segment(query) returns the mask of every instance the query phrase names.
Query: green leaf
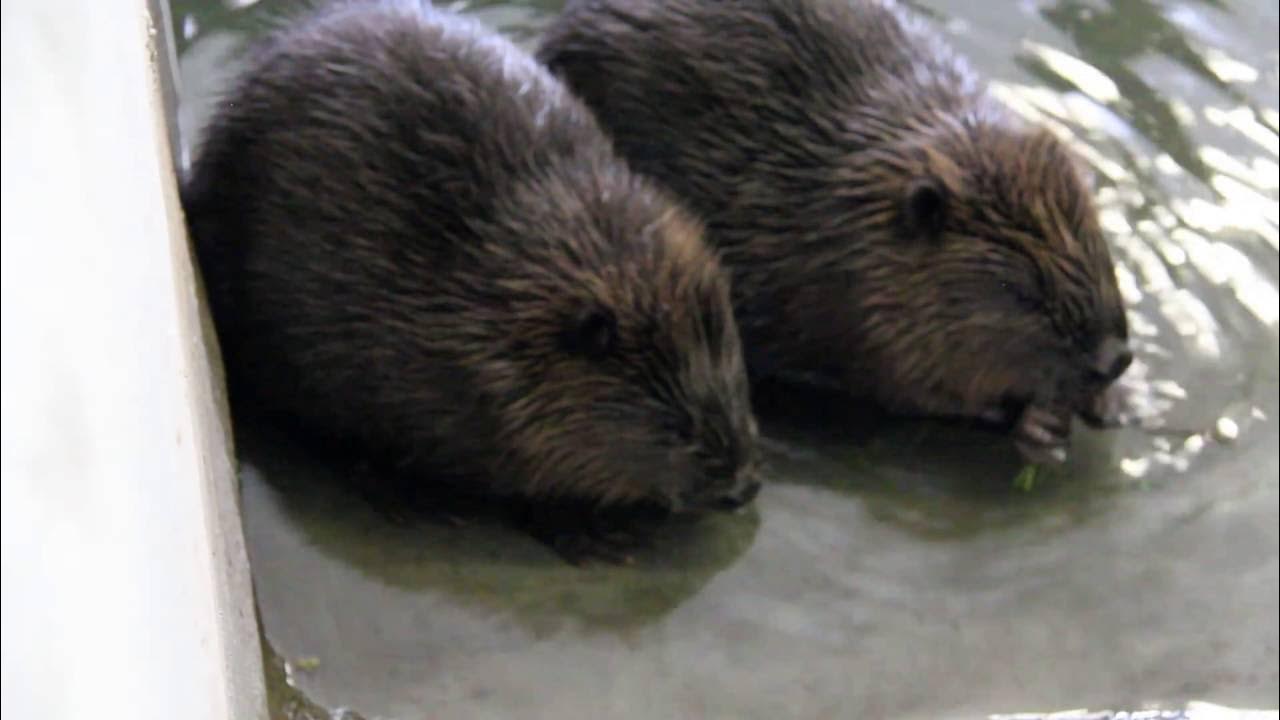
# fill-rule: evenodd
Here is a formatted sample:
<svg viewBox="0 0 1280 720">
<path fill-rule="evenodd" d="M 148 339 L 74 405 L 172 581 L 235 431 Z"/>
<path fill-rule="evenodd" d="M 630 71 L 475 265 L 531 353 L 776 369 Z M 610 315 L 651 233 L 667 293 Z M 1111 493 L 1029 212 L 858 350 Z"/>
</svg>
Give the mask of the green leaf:
<svg viewBox="0 0 1280 720">
<path fill-rule="evenodd" d="M 1030 492 L 1033 488 L 1037 480 L 1040 473 L 1040 466 L 1033 464 L 1027 464 L 1022 469 L 1014 479 L 1013 484 L 1015 488 L 1024 492 Z"/>
</svg>

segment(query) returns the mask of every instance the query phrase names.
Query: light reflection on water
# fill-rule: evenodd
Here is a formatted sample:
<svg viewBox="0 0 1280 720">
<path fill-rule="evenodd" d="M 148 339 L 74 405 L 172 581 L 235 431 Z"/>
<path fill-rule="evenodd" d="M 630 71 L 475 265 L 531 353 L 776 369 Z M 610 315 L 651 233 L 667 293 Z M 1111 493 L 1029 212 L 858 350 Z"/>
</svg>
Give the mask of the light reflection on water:
<svg viewBox="0 0 1280 720">
<path fill-rule="evenodd" d="M 1140 137 L 1116 114 L 1159 114 L 1136 104 L 1144 95 L 1128 96 L 1106 72 L 1064 50 L 1024 39 L 1020 50 L 1069 89 L 1062 93 L 1037 84 L 996 81 L 993 92 L 1023 117 L 1051 127 L 1070 142 L 1100 175 L 1100 219 L 1115 248 L 1121 292 L 1128 306 L 1136 346 L 1146 362 L 1137 362 L 1124 381 L 1130 392 L 1133 415 L 1147 428 L 1160 428 L 1179 403 L 1202 401 L 1183 386 L 1182 370 L 1189 364 L 1213 365 L 1223 360 L 1224 344 L 1232 343 L 1204 296 L 1221 298 L 1227 293 L 1256 323 L 1258 333 L 1274 335 L 1280 312 L 1274 262 L 1255 263 L 1260 253 L 1280 247 L 1277 163 L 1280 146 L 1274 126 L 1275 111 L 1238 92 L 1229 92 L 1244 104 L 1222 107 L 1219 97 L 1197 109 L 1181 99 L 1152 100 L 1176 120 L 1166 131 L 1198 136 L 1202 121 L 1217 139 L 1196 148 L 1189 169 L 1167 152 L 1158 152 L 1151 162 L 1148 139 Z M 1225 437 L 1211 428 L 1231 425 L 1233 442 L 1255 422 L 1252 413 L 1246 418 L 1204 418 L 1205 427 L 1186 434 L 1188 452 L 1173 453 L 1164 434 L 1155 436 L 1147 453 L 1120 459 L 1119 470 L 1130 477 L 1145 477 L 1155 464 L 1186 472 L 1203 439 Z M 1158 64 L 1165 70 L 1202 67 L 1218 84 L 1248 89 L 1268 74 L 1270 86 L 1259 93 L 1275 103 L 1275 72 L 1265 73 L 1219 48 L 1202 47 L 1174 62 Z M 1194 13 L 1176 13 L 1179 24 L 1195 28 L 1205 19 Z M 1087 24 L 1093 11 L 1081 9 L 1074 20 L 1058 23 L 1063 26 Z M 1130 152 L 1115 152 L 1118 142 L 1133 146 Z M 1200 177 L 1201 183 L 1185 182 L 1188 172 Z"/>
<path fill-rule="evenodd" d="M 760 589 L 738 577 L 741 565 L 769 580 L 805 565 L 826 566 L 832 553 L 856 553 L 879 572 L 794 579 L 826 604 L 803 606 L 817 618 L 846 596 L 824 596 L 813 587 L 828 582 L 856 596 L 868 579 L 895 590 L 891 601 L 855 600 L 847 610 L 854 614 L 876 612 L 890 636 L 880 663 L 892 665 L 894 642 L 908 647 L 915 625 L 981 596 L 994 604 L 1017 597 L 1039 578 L 1060 574 L 1075 580 L 1064 592 L 1111 572 L 1119 595 L 1144 593 L 1141 565 L 1161 560 L 1142 542 L 1202 515 L 1218 518 L 1202 530 L 1204 542 L 1276 522 L 1276 478 L 1264 474 L 1275 467 L 1280 251 L 1280 91 L 1274 2 L 1152 4 L 1144 0 L 975 3 L 959 0 L 920 0 L 916 4 L 992 81 L 993 93 L 1020 115 L 1047 126 L 1072 145 L 1095 172 L 1100 220 L 1112 244 L 1137 358 L 1124 378 L 1126 430 L 1084 434 L 1061 481 L 1022 498 L 1007 487 L 1017 465 L 998 440 L 925 424 L 892 423 L 855 445 L 828 419 L 816 427 L 771 426 L 768 447 L 780 489 L 762 498 L 760 539 L 722 578 L 689 583 Z M 225 76 L 242 38 L 287 2 L 174 2 L 186 94 L 181 117 L 185 144 L 207 110 L 209 89 Z M 275 542 L 282 523 L 324 524 L 325 516 L 260 510 L 247 504 L 248 533 L 257 571 L 265 560 L 273 574 L 258 576 L 267 634 L 289 651 L 307 631 L 283 584 L 324 585 L 298 567 L 307 551 Z M 450 3 L 530 45 L 558 2 L 461 2 Z M 1275 705 L 1275 644 L 1260 657 L 1227 665 L 1262 667 L 1256 677 L 1239 670 L 1238 696 Z M 981 591 L 949 575 L 937 552 L 965 556 L 993 557 Z M 1051 624 L 1056 600 L 1022 600 L 1005 610 L 1026 615 L 1018 630 Z M 1274 535 L 1230 547 L 1232 557 L 1262 557 L 1274 579 Z M 444 575 L 475 573 L 492 586 L 484 597 L 518 592 L 502 574 L 464 564 Z M 1078 557 L 1132 546 L 1131 575 Z M 299 677 L 320 693 L 360 686 L 330 669 Z M 245 492 L 259 499 L 272 495 L 258 477 L 272 460 L 250 457 Z M 1108 629 L 1104 603 L 1094 600 L 1094 615 L 1080 619 L 1121 637 L 1134 629 L 1123 625 Z M 355 609 L 388 591 L 376 583 L 340 600 Z M 1271 584 L 1246 588 L 1274 619 L 1276 588 Z M 411 612 L 385 598 L 365 610 L 378 619 Z M 1093 523 L 1093 534 L 1116 534 L 1102 549 L 1071 532 Z M 1126 506 L 1128 515 L 1107 514 L 1126 494 L 1164 488 Z M 381 550 L 410 557 L 401 572 L 419 575 L 418 549 Z M 785 593 L 768 601 L 780 612 L 795 612 L 800 599 Z M 1239 498 L 1256 498 L 1271 508 L 1245 515 Z M 1026 545 L 1026 555 L 1001 556 L 1000 541 Z M 1169 582 L 1194 603 L 1207 604 L 1195 587 Z M 1021 686 L 1044 694 L 1057 687 L 1020 678 Z M 946 620 L 987 629 L 984 617 Z M 900 626 L 892 623 L 898 610 L 914 615 Z M 817 684 L 808 693 L 819 696 L 837 686 Z M 388 569 L 359 567 L 367 575 L 386 576 Z M 719 622 L 686 608 L 704 626 Z M 339 573 L 318 560 L 318 574 Z M 347 539 L 333 542 L 343 548 L 366 541 Z M 1177 637 L 1176 618 L 1162 632 Z M 926 661 L 903 661 L 918 673 Z M 680 643 L 669 637 L 659 653 Z M 428 589 L 455 582 L 433 579 Z M 959 489 L 972 480 L 981 490 Z"/>
</svg>

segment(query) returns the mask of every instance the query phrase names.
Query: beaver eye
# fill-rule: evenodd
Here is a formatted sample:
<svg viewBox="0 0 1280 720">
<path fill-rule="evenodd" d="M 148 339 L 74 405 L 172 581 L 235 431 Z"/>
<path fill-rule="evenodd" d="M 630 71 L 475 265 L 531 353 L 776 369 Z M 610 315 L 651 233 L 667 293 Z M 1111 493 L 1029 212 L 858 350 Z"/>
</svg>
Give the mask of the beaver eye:
<svg viewBox="0 0 1280 720">
<path fill-rule="evenodd" d="M 1020 306 L 1030 311 L 1042 313 L 1047 311 L 1044 299 L 1043 290 L 1038 281 L 1034 286 L 1026 283 L 1012 282 L 1001 282 L 1003 286 Z"/>
<path fill-rule="evenodd" d="M 913 181 L 908 187 L 904 201 L 903 213 L 908 232 L 935 240 L 941 232 L 946 221 L 949 199 L 947 189 L 934 178 L 925 177 Z"/>
<path fill-rule="evenodd" d="M 704 306 L 701 310 L 699 320 L 704 334 L 709 343 L 713 345 L 719 340 L 723 332 L 724 324 L 719 312 L 715 307 L 709 306 Z"/>
<path fill-rule="evenodd" d="M 563 337 L 566 348 L 571 352 L 596 360 L 602 359 L 614 351 L 617 340 L 617 326 L 616 319 L 611 311 L 601 308 L 591 308 L 582 311 L 572 320 Z"/>
</svg>

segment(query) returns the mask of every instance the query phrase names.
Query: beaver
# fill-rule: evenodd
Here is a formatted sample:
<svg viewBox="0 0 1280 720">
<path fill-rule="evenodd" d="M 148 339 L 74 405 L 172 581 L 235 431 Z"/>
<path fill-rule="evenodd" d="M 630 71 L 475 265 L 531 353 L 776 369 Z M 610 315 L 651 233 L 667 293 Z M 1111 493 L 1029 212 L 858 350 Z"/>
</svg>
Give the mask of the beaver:
<svg viewBox="0 0 1280 720">
<path fill-rule="evenodd" d="M 870 0 L 571 0 L 542 39 L 537 56 L 591 108 L 635 171 L 654 177 L 701 216 L 733 277 L 734 302 L 751 378 L 788 378 L 829 384 L 898 412 L 1005 422 L 1025 456 L 1038 461 L 1065 459 L 1073 416 L 1104 425 L 1107 390 L 1132 361 L 1125 313 L 1084 168 L 1065 144 L 1046 129 L 1023 124 L 995 100 L 969 66 L 934 34 L 889 2 Z"/>
<path fill-rule="evenodd" d="M 470 20 L 409 2 L 363 2 L 330 5 L 263 38 L 208 125 L 182 197 L 234 394 L 316 439 L 354 444 L 366 457 L 419 483 L 451 485 L 500 498 L 580 501 L 599 508 L 653 502 L 677 513 L 742 506 L 759 490 L 757 432 L 727 274 L 702 236 L 701 223 L 655 184 L 629 171 L 587 109 L 527 53 Z"/>
</svg>

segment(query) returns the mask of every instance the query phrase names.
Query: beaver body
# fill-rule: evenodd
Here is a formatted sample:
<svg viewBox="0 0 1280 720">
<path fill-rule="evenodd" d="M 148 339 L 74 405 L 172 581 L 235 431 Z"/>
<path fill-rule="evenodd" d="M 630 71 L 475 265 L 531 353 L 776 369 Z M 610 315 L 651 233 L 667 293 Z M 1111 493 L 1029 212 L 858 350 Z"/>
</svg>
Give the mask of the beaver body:
<svg viewBox="0 0 1280 720">
<path fill-rule="evenodd" d="M 219 106 L 183 194 L 234 392 L 320 438 L 351 442 L 383 464 L 422 483 L 448 483 L 505 497 L 580 500 L 600 506 L 652 501 L 677 510 L 736 505 L 750 500 L 756 489 L 756 433 L 726 275 L 701 237 L 701 225 L 650 183 L 627 171 L 586 109 L 528 55 L 469 21 L 401 1 L 339 4 L 269 36 L 252 55 L 248 69 Z"/>
<path fill-rule="evenodd" d="M 590 106 L 634 169 L 657 179 L 700 214 L 734 277 L 734 302 L 752 377 L 783 376 L 828 383 L 901 412 L 1003 419 L 1014 429 L 1023 452 L 1037 459 L 1062 457 L 1074 414 L 1098 423 L 1103 392 L 1130 362 L 1125 314 L 1088 185 L 1066 145 L 1044 129 L 1024 126 L 993 100 L 967 65 L 928 31 L 889 3 L 870 0 L 572 0 L 546 34 L 538 56 Z"/>
</svg>

